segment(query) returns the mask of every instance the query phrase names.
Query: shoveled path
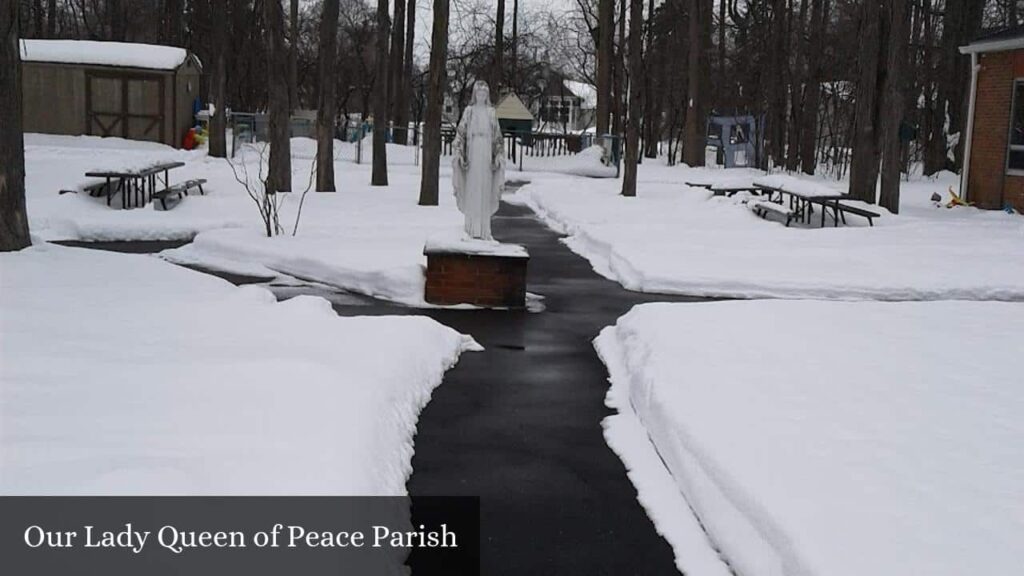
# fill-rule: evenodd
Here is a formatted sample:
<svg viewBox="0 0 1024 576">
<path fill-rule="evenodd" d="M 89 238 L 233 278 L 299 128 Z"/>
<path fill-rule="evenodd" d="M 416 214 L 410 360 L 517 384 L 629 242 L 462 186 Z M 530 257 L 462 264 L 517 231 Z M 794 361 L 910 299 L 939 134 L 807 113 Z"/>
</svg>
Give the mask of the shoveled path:
<svg viewBox="0 0 1024 576">
<path fill-rule="evenodd" d="M 497 239 L 525 245 L 531 254 L 528 273 L 528 291 L 543 296 L 544 311 L 425 310 L 402 307 L 351 294 L 290 286 L 269 286 L 281 298 L 308 292 L 330 299 L 339 315 L 426 315 L 476 339 L 487 351 L 464 354 L 455 368 L 449 371 L 419 418 L 409 490 L 412 495 L 476 495 L 481 497 L 481 574 L 525 576 L 677 575 L 670 546 L 658 535 L 639 503 L 621 462 L 604 441 L 601 420 L 612 412 L 604 406 L 608 375 L 592 346 L 592 338 L 636 304 L 651 301 L 697 301 L 701 299 L 632 293 L 593 272 L 588 262 L 571 252 L 529 209 L 503 203 L 492 225 Z M 120 242 L 83 244 L 67 243 L 130 252 L 155 252 L 181 243 Z M 267 280 L 213 272 L 239 285 Z"/>
<path fill-rule="evenodd" d="M 391 306 L 334 306 L 341 315 L 410 313 L 427 315 L 478 340 L 487 351 L 464 354 L 455 368 L 448 372 L 419 418 L 409 489 L 412 495 L 480 495 L 483 575 L 645 575 L 676 574 L 672 552 L 641 508 L 621 462 L 605 443 L 600 420 L 612 412 L 604 406 L 608 375 L 592 346 L 591 339 L 637 303 L 687 299 L 632 293 L 594 273 L 587 261 L 572 253 L 529 209 L 503 204 L 494 221 L 494 235 L 502 241 L 523 244 L 529 249 L 528 291 L 543 296 L 544 312 L 397 309 Z"/>
</svg>

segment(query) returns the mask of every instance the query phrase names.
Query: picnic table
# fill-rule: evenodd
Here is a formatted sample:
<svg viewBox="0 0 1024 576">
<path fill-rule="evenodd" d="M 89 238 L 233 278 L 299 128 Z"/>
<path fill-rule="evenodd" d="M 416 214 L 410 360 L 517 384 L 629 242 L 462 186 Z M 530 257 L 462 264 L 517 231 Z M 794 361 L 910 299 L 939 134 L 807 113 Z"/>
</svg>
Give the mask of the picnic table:
<svg viewBox="0 0 1024 576">
<path fill-rule="evenodd" d="M 711 191 L 716 196 L 724 196 L 731 197 L 740 192 L 747 192 L 752 194 L 759 195 L 761 190 L 753 184 L 752 178 L 746 177 L 726 177 L 705 180 L 697 179 L 693 179 L 685 182 L 686 185 L 699 188 L 704 188 Z"/>
<path fill-rule="evenodd" d="M 837 227 L 840 219 L 846 224 L 845 214 L 850 213 L 865 217 L 872 227 L 874 217 L 881 217 L 878 213 L 841 203 L 841 201 L 854 199 L 848 194 L 825 186 L 819 186 L 812 183 L 794 179 L 793 183 L 777 182 L 778 178 L 767 178 L 754 181 L 753 185 L 760 190 L 767 200 L 783 206 L 785 197 L 789 197 L 789 207 L 787 217 L 787 224 L 792 217 L 809 224 L 814 204 L 821 205 L 821 227 L 825 227 L 827 215 L 830 209 L 834 225 Z M 758 208 L 768 208 L 761 202 L 754 205 L 755 212 Z M 778 201 L 773 199 L 777 193 Z"/>
<path fill-rule="evenodd" d="M 107 195 L 107 204 L 110 205 L 111 198 L 116 192 L 121 192 L 122 208 L 127 209 L 131 203 L 130 198 L 134 197 L 134 204 L 137 208 L 146 204 L 147 192 L 151 200 L 158 192 L 157 187 L 160 173 L 163 173 L 163 183 L 164 189 L 170 188 L 169 181 L 169 170 L 185 166 L 185 162 L 168 162 L 156 164 L 142 169 L 116 170 L 99 170 L 86 172 L 84 176 L 89 177 L 104 178 L 105 185 L 96 185 L 85 188 L 93 195 L 97 195 L 101 191 Z"/>
</svg>

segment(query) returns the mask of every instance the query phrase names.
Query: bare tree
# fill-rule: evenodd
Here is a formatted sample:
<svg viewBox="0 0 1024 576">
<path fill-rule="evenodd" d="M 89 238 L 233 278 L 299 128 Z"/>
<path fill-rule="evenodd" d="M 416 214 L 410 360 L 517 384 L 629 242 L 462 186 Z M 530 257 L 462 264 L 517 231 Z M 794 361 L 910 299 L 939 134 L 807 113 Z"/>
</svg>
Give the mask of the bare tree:
<svg viewBox="0 0 1024 576">
<path fill-rule="evenodd" d="M 492 101 L 496 103 L 500 97 L 501 86 L 504 78 L 504 27 L 506 7 L 505 0 L 497 0 L 495 33 L 494 56 L 494 62 L 492 74 L 492 79 L 490 92 Z"/>
<path fill-rule="evenodd" d="M 210 79 L 210 87 L 214 109 L 214 114 L 210 121 L 209 152 L 210 156 L 222 158 L 226 157 L 226 117 L 227 113 L 226 98 L 226 76 L 227 24 L 226 0 L 213 0 L 213 23 L 212 30 L 214 50 L 214 59 L 212 73 Z"/>
<path fill-rule="evenodd" d="M 629 51 L 629 67 L 630 71 L 628 117 L 626 132 L 625 166 L 621 194 L 628 197 L 636 196 L 636 188 L 639 154 L 639 141 L 641 106 L 641 99 L 643 67 L 642 55 L 643 19 L 643 0 L 630 0 Z"/>
<path fill-rule="evenodd" d="M 386 139 L 387 137 L 388 99 L 388 61 L 389 53 L 388 49 L 390 24 L 388 0 L 378 0 L 377 4 L 376 33 L 377 54 L 376 73 L 376 79 L 373 98 L 373 114 L 374 118 L 373 129 L 373 155 L 371 185 L 376 186 L 388 186 L 388 180 Z"/>
<path fill-rule="evenodd" d="M 688 84 L 687 105 L 685 125 L 684 162 L 691 166 L 703 166 L 705 162 L 705 143 L 707 116 L 704 90 L 707 61 L 704 38 L 709 29 L 711 5 L 705 0 L 690 0 L 690 7 L 688 33 Z"/>
<path fill-rule="evenodd" d="M 293 111 L 299 108 L 298 75 L 298 66 L 297 61 L 298 55 L 299 33 L 299 0 L 290 0 L 290 7 L 289 20 L 290 26 L 288 60 L 289 111 Z M 281 1 L 279 0 L 263 0 L 266 1 Z"/>
<path fill-rule="evenodd" d="M 57 34 L 57 4 L 56 0 L 48 0 L 47 9 L 47 38 L 56 38 Z"/>
<path fill-rule="evenodd" d="M 597 81 L 596 128 L 597 134 L 601 136 L 608 133 L 612 91 L 611 83 L 614 55 L 613 50 L 614 22 L 613 24 L 615 0 L 599 0 L 598 13 L 597 70 Z"/>
<path fill-rule="evenodd" d="M 441 150 L 441 127 L 446 77 L 445 66 L 447 55 L 449 8 L 449 0 L 433 0 L 433 20 L 427 91 L 427 106 L 424 124 L 423 159 L 419 205 L 436 206 L 439 200 L 439 173 Z"/>
<path fill-rule="evenodd" d="M 391 41 L 389 93 L 389 103 L 391 111 L 390 118 L 394 121 L 393 134 L 393 139 L 396 143 L 405 144 L 407 140 L 407 126 L 398 123 L 399 117 L 399 108 L 403 106 L 406 101 L 404 75 L 405 40 L 406 8 L 405 0 L 394 0 L 394 14 L 391 37 Z"/>
<path fill-rule="evenodd" d="M 264 18 L 266 23 L 267 43 L 267 60 L 269 104 L 269 165 L 266 186 L 268 194 L 291 191 L 291 174 L 288 75 L 288 58 L 285 45 L 284 16 L 280 0 L 264 0 Z"/>
<path fill-rule="evenodd" d="M 879 80 L 882 35 L 881 30 L 881 13 L 879 0 L 866 0 L 862 6 L 859 39 L 860 44 L 859 57 L 859 70 L 857 86 L 855 124 L 853 138 L 853 153 L 850 170 L 849 193 L 855 198 L 871 203 L 875 203 L 879 170 Z"/>
<path fill-rule="evenodd" d="M 334 133 L 336 110 L 336 99 L 337 41 L 339 10 L 339 0 L 324 0 L 320 28 L 318 108 L 316 129 L 317 145 L 316 161 L 317 165 L 316 180 L 316 190 L 322 192 L 332 192 L 336 191 L 334 175 Z"/>
<path fill-rule="evenodd" d="M 899 213 L 901 160 L 900 147 L 900 132 L 904 103 L 904 76 L 909 20 L 908 0 L 886 0 L 888 32 L 885 76 L 883 88 L 883 104 L 880 118 L 883 138 L 882 147 L 882 162 L 881 185 L 879 204 L 893 213 Z"/>
<path fill-rule="evenodd" d="M 824 36 L 828 20 L 828 0 L 811 0 L 810 31 L 805 49 L 808 65 L 803 114 L 800 131 L 800 157 L 801 170 L 807 174 L 814 174 L 816 169 L 816 148 L 815 143 L 818 121 L 818 115 L 821 99 L 821 91 Z"/>
<path fill-rule="evenodd" d="M 31 245 L 26 209 L 24 182 L 25 178 L 23 133 L 22 128 L 22 95 L 20 61 L 20 45 L 18 32 L 19 20 L 18 2 L 11 1 L 0 4 L 0 93 L 7 95 L 0 99 L 0 251 L 16 251 Z"/>
<path fill-rule="evenodd" d="M 403 144 L 408 144 L 408 130 L 410 107 L 410 98 L 409 87 L 412 82 L 416 18 L 416 0 L 408 0 L 407 7 L 407 14 L 405 48 L 405 54 L 403 60 L 403 69 L 400 84 L 396 94 L 395 123 L 404 129 L 396 137 L 396 143 Z"/>
</svg>

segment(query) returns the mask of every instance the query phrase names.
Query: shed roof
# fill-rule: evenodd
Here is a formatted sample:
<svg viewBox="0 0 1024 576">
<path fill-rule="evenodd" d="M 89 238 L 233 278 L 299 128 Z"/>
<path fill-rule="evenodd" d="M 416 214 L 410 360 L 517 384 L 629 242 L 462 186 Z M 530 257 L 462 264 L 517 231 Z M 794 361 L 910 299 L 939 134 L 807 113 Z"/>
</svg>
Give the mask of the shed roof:
<svg viewBox="0 0 1024 576">
<path fill-rule="evenodd" d="M 149 44 L 72 40 L 36 40 L 22 40 L 21 60 L 28 62 L 41 62 L 124 67 L 163 70 L 175 70 L 191 56 L 184 48 Z"/>
<path fill-rule="evenodd" d="M 496 108 L 496 114 L 499 119 L 512 120 L 523 120 L 534 121 L 534 117 L 518 97 L 514 93 L 509 93 L 499 102 Z"/>
<path fill-rule="evenodd" d="M 960 48 L 960 52 L 965 54 L 991 52 L 1024 49 L 1024 25 L 1019 25 L 1011 27 L 1000 29 L 985 31 L 976 39 L 968 45 Z"/>
</svg>

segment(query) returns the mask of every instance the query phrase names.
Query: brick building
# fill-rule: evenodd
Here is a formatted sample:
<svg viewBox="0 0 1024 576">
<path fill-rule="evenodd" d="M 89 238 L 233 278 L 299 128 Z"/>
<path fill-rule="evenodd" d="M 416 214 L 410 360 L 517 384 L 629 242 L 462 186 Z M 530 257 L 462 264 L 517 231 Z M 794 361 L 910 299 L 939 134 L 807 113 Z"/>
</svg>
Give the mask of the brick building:
<svg viewBox="0 0 1024 576">
<path fill-rule="evenodd" d="M 985 36 L 959 50 L 964 54 L 970 55 L 973 70 L 970 98 L 965 158 L 961 187 L 967 199 L 982 208 L 999 209 L 1009 206 L 1024 212 L 1024 25 Z"/>
</svg>

